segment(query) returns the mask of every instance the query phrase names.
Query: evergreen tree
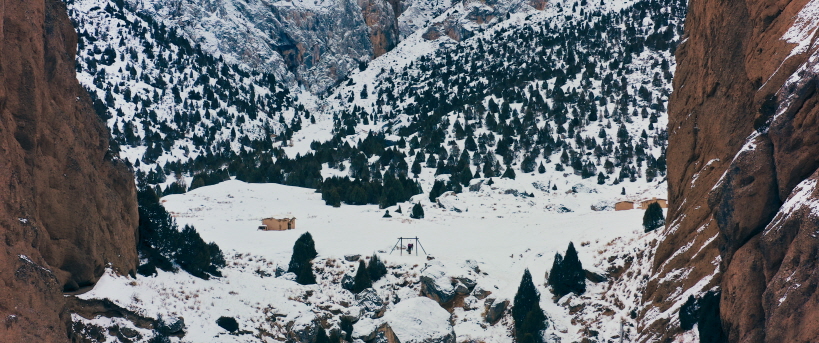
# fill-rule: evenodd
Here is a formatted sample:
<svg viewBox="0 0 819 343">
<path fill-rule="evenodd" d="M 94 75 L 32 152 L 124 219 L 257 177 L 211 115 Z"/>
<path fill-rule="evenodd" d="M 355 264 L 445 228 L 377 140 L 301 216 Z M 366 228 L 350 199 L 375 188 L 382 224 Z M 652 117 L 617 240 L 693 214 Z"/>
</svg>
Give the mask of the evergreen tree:
<svg viewBox="0 0 819 343">
<path fill-rule="evenodd" d="M 323 328 L 319 328 L 314 342 L 317 343 L 329 343 L 331 342 L 329 338 L 326 333 L 325 329 Z"/>
<path fill-rule="evenodd" d="M 558 253 L 555 258 L 548 280 L 549 285 L 552 286 L 554 294 L 559 298 L 569 293 L 583 294 L 586 288 L 585 281 L 585 273 L 582 266 L 573 243 L 569 243 L 565 258 Z"/>
<path fill-rule="evenodd" d="M 208 279 L 208 271 L 211 265 L 211 259 L 210 246 L 206 244 L 199 234 L 192 226 L 186 225 L 180 233 L 179 241 L 180 243 L 179 249 L 175 255 L 175 259 L 182 269 L 199 278 Z"/>
<path fill-rule="evenodd" d="M 539 304 L 540 299 L 540 295 L 533 283 L 531 275 L 527 268 L 524 273 L 513 303 L 512 314 L 514 323 L 515 337 L 517 342 L 530 342 L 543 343 L 541 331 L 546 329 L 546 318 Z"/>
<path fill-rule="evenodd" d="M 514 180 L 516 176 L 516 175 L 512 167 L 511 166 L 507 166 L 507 167 L 502 176 L 500 177 L 505 178 L 506 178 Z"/>
<path fill-rule="evenodd" d="M 367 270 L 364 260 L 360 260 L 358 269 L 354 278 L 353 293 L 359 293 L 364 290 L 372 287 L 372 281 Z"/>
<path fill-rule="evenodd" d="M 289 263 L 288 271 L 296 274 L 298 283 L 303 284 L 311 284 L 315 283 L 315 278 L 312 271 L 312 265 L 311 260 L 317 256 L 317 252 L 315 249 L 315 245 L 311 235 L 309 232 L 305 232 L 295 241 L 293 249 L 293 254 Z"/>
<path fill-rule="evenodd" d="M 316 282 L 315 276 L 313 273 L 312 264 L 312 260 L 307 260 L 300 264 L 299 268 L 296 272 L 296 282 L 303 285 L 315 284 Z"/>
<path fill-rule="evenodd" d="M 387 274 L 387 270 L 384 264 L 378 257 L 376 254 L 373 254 L 368 265 L 367 269 L 370 279 L 374 282 L 378 281 L 382 277 Z"/>
<path fill-rule="evenodd" d="M 649 205 L 644 214 L 643 221 L 643 225 L 645 232 L 649 232 L 654 230 L 666 224 L 663 212 L 661 207 L 658 202 L 654 202 Z"/>
<path fill-rule="evenodd" d="M 410 217 L 414 219 L 423 219 L 424 217 L 424 211 L 422 205 L 419 203 L 417 203 L 413 206 L 412 211 Z"/>
</svg>

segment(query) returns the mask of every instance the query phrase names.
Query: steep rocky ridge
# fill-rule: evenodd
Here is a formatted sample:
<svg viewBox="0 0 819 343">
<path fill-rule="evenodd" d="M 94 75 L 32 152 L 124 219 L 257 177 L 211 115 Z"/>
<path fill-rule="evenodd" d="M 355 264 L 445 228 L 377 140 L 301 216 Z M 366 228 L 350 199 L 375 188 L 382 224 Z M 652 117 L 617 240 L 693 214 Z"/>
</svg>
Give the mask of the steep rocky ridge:
<svg viewBox="0 0 819 343">
<path fill-rule="evenodd" d="M 227 62 L 243 64 L 255 70 L 273 73 L 295 90 L 302 86 L 311 93 L 321 95 L 344 79 L 360 65 L 380 56 L 394 48 L 401 41 L 416 31 L 430 29 L 441 31 L 457 40 L 471 36 L 478 30 L 500 22 L 508 14 L 544 8 L 545 3 L 539 0 L 487 1 L 464 2 L 419 0 L 306 0 L 284 1 L 258 0 L 180 0 L 168 1 L 146 0 L 127 0 L 128 5 L 138 12 L 149 14 L 159 21 L 181 28 L 189 39 L 200 44 L 206 52 L 223 57 Z M 433 34 L 431 39 L 441 37 Z"/>
<path fill-rule="evenodd" d="M 678 68 L 669 105 L 669 225 L 659 246 L 654 264 L 655 275 L 645 291 L 644 302 L 650 305 L 643 315 L 643 330 L 654 334 L 644 335 L 643 341 L 670 341 L 681 329 L 665 331 L 666 327 L 676 327 L 678 309 L 688 296 L 711 289 L 721 289 L 720 316 L 724 337 L 702 338 L 738 342 L 807 342 L 819 339 L 819 328 L 816 290 L 819 280 L 815 270 L 817 243 L 815 232 L 817 217 L 817 140 L 815 132 L 819 112 L 816 93 L 817 49 L 815 42 L 817 1 L 788 1 L 758 0 L 734 2 L 690 1 L 686 24 L 686 39 L 677 52 Z"/>
<path fill-rule="evenodd" d="M 0 327 L 0 341 L 9 342 L 35 341 L 40 342 L 66 341 L 63 291 L 94 284 L 108 265 L 122 273 L 133 273 L 137 263 L 136 242 L 137 208 L 133 180 L 127 169 L 108 154 L 108 133 L 103 124 L 93 113 L 88 95 L 79 85 L 75 76 L 74 65 L 77 39 L 63 4 L 56 0 L 40 1 L 0 1 L 0 148 L 0 229 L 5 247 L 0 254 L 0 314 L 5 322 Z"/>
</svg>

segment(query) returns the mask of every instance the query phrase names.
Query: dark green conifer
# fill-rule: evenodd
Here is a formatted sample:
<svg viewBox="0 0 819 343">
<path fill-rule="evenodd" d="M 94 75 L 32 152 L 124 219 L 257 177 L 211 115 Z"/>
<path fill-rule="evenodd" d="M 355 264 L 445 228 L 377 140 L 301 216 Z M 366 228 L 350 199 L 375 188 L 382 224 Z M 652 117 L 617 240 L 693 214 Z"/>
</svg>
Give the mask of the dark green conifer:
<svg viewBox="0 0 819 343">
<path fill-rule="evenodd" d="M 367 270 L 364 260 L 360 260 L 358 269 L 354 278 L 353 293 L 359 293 L 364 290 L 372 287 L 372 281 Z"/>
<path fill-rule="evenodd" d="M 370 278 L 372 282 L 376 282 L 382 277 L 387 274 L 387 270 L 384 264 L 378 257 L 376 254 L 373 254 L 368 265 L 367 270 Z"/>
<path fill-rule="evenodd" d="M 413 206 L 412 211 L 410 217 L 414 219 L 423 219 L 424 217 L 424 211 L 422 205 L 419 203 L 417 203 Z"/>
<path fill-rule="evenodd" d="M 540 332 L 546 328 L 546 318 L 539 304 L 540 296 L 533 283 L 531 275 L 528 269 L 526 269 L 523 276 L 517 292 L 514 298 L 512 313 L 514 324 L 516 342 L 532 342 L 539 343 L 543 342 L 542 336 Z"/>
<path fill-rule="evenodd" d="M 654 202 L 649 205 L 644 214 L 643 221 L 643 225 L 645 232 L 649 232 L 654 230 L 665 225 L 665 220 L 663 212 L 661 207 L 658 202 Z"/>
</svg>

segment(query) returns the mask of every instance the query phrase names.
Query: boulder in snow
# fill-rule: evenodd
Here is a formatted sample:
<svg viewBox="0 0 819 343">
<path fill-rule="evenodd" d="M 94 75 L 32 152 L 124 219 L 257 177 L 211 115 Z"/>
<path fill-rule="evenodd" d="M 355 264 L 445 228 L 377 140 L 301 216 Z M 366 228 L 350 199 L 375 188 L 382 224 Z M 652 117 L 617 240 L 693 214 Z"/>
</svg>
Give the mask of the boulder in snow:
<svg viewBox="0 0 819 343">
<path fill-rule="evenodd" d="M 491 296 L 492 292 L 483 288 L 483 287 L 478 286 L 473 289 L 472 294 L 473 296 L 479 300 L 480 300 L 487 298 L 490 294 Z"/>
<path fill-rule="evenodd" d="M 356 301 L 358 301 L 358 306 L 364 309 L 365 313 L 372 313 L 373 318 L 377 318 L 382 316 L 387 306 L 374 289 L 369 288 L 356 295 Z"/>
<path fill-rule="evenodd" d="M 614 206 L 613 202 L 605 200 L 602 200 L 595 203 L 590 206 L 591 210 L 596 211 L 612 211 L 614 210 Z"/>
<path fill-rule="evenodd" d="M 509 299 L 499 300 L 493 298 L 489 298 L 486 302 L 486 312 L 485 317 L 486 321 L 492 324 L 496 323 L 497 321 L 501 319 L 507 308 L 509 303 Z"/>
<path fill-rule="evenodd" d="M 342 278 L 341 281 L 341 285 L 343 289 L 347 290 L 352 292 L 352 291 L 354 287 L 354 277 L 349 274 L 345 274 Z"/>
<path fill-rule="evenodd" d="M 457 294 L 464 295 L 469 294 L 470 291 L 469 290 L 463 283 L 459 282 L 455 287 L 455 293 Z"/>
<path fill-rule="evenodd" d="M 356 262 L 360 259 L 361 255 L 359 254 L 351 254 L 349 255 L 345 255 L 344 258 L 346 261 L 351 262 Z"/>
<path fill-rule="evenodd" d="M 450 322 L 450 313 L 441 307 L 434 301 L 425 297 L 417 297 L 402 301 L 384 316 L 384 319 L 391 329 L 397 339 L 402 343 L 455 343 L 455 334 L 452 326 Z"/>
<path fill-rule="evenodd" d="M 442 305 L 449 302 L 454 299 L 456 292 L 451 280 L 446 274 L 446 272 L 442 265 L 432 264 L 425 270 L 421 276 L 421 294 L 434 300 Z"/>
</svg>

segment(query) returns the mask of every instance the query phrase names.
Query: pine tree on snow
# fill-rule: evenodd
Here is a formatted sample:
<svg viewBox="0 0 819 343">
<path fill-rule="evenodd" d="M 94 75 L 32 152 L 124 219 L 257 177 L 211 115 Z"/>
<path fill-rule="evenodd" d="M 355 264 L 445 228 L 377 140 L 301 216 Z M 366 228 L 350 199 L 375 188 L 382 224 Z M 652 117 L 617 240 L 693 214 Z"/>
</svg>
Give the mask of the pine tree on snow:
<svg viewBox="0 0 819 343">
<path fill-rule="evenodd" d="M 531 274 L 526 268 L 513 302 L 512 315 L 514 322 L 515 337 L 517 342 L 529 342 L 542 343 L 543 339 L 540 332 L 546 328 L 546 317 L 539 305 L 540 295 L 533 283 Z"/>
<path fill-rule="evenodd" d="M 364 290 L 372 287 L 372 281 L 367 270 L 364 260 L 360 260 L 358 269 L 354 278 L 353 293 L 359 293 Z"/>
<path fill-rule="evenodd" d="M 315 245 L 310 232 L 306 232 L 298 238 L 294 244 L 293 251 L 289 265 L 288 271 L 297 274 L 297 282 L 301 284 L 311 284 L 315 283 L 315 278 L 312 271 L 312 265 L 311 260 L 317 256 L 317 252 L 315 249 Z"/>
<path fill-rule="evenodd" d="M 643 221 L 643 225 L 645 232 L 649 232 L 654 230 L 666 224 L 663 212 L 661 207 L 658 202 L 654 202 L 649 205 L 644 214 Z"/>
<path fill-rule="evenodd" d="M 424 217 L 424 211 L 422 205 L 419 203 L 417 203 L 413 206 L 412 211 L 410 217 L 414 219 L 423 219 Z"/>
<path fill-rule="evenodd" d="M 552 288 L 554 293 L 558 298 L 570 293 L 582 294 L 586 291 L 585 278 L 585 273 L 582 266 L 573 243 L 570 242 L 564 258 L 560 253 L 556 254 L 554 262 L 548 278 L 548 283 Z"/>
<path fill-rule="evenodd" d="M 384 264 L 378 257 L 376 254 L 373 254 L 368 265 L 367 270 L 370 278 L 372 282 L 376 282 L 382 277 L 387 274 L 387 270 Z"/>
</svg>

